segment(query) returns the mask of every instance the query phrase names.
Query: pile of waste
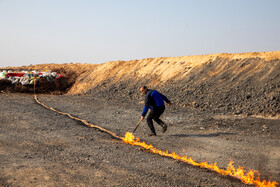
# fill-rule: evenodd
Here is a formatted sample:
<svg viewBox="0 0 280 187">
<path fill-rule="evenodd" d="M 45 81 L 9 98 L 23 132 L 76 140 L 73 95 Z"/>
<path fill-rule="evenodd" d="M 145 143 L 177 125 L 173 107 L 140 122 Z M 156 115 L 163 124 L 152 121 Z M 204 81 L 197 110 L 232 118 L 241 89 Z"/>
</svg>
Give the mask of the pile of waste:
<svg viewBox="0 0 280 187">
<path fill-rule="evenodd" d="M 60 74 L 56 72 L 48 71 L 43 72 L 33 71 L 25 71 L 15 72 L 11 70 L 3 70 L 0 74 L 0 91 L 3 92 L 5 91 L 10 92 L 15 92 L 30 93 L 34 92 L 34 83 L 36 86 L 36 91 L 39 93 L 49 93 L 55 91 L 61 91 L 65 92 L 68 86 L 67 78 Z"/>
<path fill-rule="evenodd" d="M 13 73 L 10 69 L 8 72 L 5 70 L 3 70 L 1 74 L 0 79 L 7 79 L 11 81 L 13 85 L 14 84 L 31 85 L 32 85 L 37 82 L 39 82 L 39 79 L 42 78 L 46 79 L 48 82 L 52 82 L 55 80 L 53 79 L 58 79 L 62 77 L 61 75 L 55 72 L 48 71 L 46 72 L 28 71 L 14 72 Z"/>
</svg>

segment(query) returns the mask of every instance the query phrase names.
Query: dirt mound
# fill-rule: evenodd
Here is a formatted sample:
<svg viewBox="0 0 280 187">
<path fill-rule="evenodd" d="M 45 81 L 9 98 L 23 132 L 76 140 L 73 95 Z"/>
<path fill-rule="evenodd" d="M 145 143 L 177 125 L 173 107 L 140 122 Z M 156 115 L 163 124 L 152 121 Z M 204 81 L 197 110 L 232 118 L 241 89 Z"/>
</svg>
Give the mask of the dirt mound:
<svg viewBox="0 0 280 187">
<path fill-rule="evenodd" d="M 84 64 L 45 64 L 39 65 L 18 67 L 9 69 L 17 69 L 50 70 L 56 71 L 68 78 L 66 86 L 62 86 L 64 90 L 70 94 L 86 94 L 108 99 L 112 99 L 124 101 L 131 99 L 142 100 L 143 98 L 139 93 L 139 86 L 144 84 L 154 89 L 157 89 L 165 93 L 174 103 L 178 107 L 190 107 L 199 108 L 202 110 L 212 110 L 220 112 L 237 114 L 279 116 L 280 114 L 280 70 L 280 51 L 274 52 L 243 53 L 233 54 L 226 54 L 228 53 L 217 54 L 176 57 L 152 58 L 128 61 L 114 61 L 96 65 Z"/>
<path fill-rule="evenodd" d="M 213 110 L 218 112 L 251 115 L 279 116 L 280 112 L 279 108 L 280 96 L 280 52 L 271 52 L 267 53 L 222 54 L 169 58 L 154 58 L 141 60 L 109 62 L 98 66 L 92 70 L 79 77 L 76 83 L 69 92 L 70 94 L 84 93 L 98 97 L 125 101 L 131 99 L 141 100 L 144 98 L 139 95 L 139 86 L 144 84 L 154 89 L 157 89 L 163 92 L 179 107 L 190 107 L 199 108 L 202 110 Z"/>
<path fill-rule="evenodd" d="M 112 84 L 118 83 L 121 81 L 130 80 L 130 79 L 143 81 L 143 83 L 145 79 L 152 86 L 163 84 L 170 80 L 178 80 L 185 79 L 189 77 L 189 73 L 195 68 L 204 68 L 203 64 L 213 61 L 217 59 L 226 59 L 224 66 L 231 60 L 237 59 L 258 58 L 264 59 L 265 61 L 269 61 L 277 59 L 280 59 L 280 51 L 275 52 L 249 53 L 226 54 L 228 53 L 217 54 L 191 56 L 175 57 L 149 58 L 140 60 L 122 61 L 113 61 L 98 65 L 90 70 L 87 71 L 83 74 L 77 79 L 77 83 L 70 91 L 71 94 L 75 94 L 88 91 L 97 85 L 102 84 L 105 82 L 109 82 Z M 236 72 L 237 74 L 239 70 L 237 68 Z M 247 72 L 250 73 L 255 73 L 253 72 Z"/>
</svg>

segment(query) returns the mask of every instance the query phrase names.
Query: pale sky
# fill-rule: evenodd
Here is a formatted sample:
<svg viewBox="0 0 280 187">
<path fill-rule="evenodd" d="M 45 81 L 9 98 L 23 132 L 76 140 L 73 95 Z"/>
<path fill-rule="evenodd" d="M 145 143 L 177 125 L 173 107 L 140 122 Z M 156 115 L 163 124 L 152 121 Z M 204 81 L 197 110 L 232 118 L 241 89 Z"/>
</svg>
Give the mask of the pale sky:
<svg viewBox="0 0 280 187">
<path fill-rule="evenodd" d="M 280 0 L 0 0 L 0 67 L 28 65 L 33 64 L 58 63 L 89 63 L 96 64 L 110 61 L 139 59 L 155 57 L 170 57 L 219 53 L 234 53 L 253 52 L 280 51 Z"/>
</svg>

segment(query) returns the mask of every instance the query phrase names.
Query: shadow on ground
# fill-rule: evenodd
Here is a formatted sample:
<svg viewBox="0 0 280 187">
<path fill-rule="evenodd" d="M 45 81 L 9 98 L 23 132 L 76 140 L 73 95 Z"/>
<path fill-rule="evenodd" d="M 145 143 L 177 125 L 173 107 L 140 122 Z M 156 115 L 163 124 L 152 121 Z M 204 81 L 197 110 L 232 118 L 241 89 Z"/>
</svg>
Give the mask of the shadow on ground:
<svg viewBox="0 0 280 187">
<path fill-rule="evenodd" d="M 222 135 L 238 135 L 235 133 L 212 133 L 210 134 L 179 134 L 171 135 L 169 136 L 182 137 L 216 137 Z"/>
</svg>

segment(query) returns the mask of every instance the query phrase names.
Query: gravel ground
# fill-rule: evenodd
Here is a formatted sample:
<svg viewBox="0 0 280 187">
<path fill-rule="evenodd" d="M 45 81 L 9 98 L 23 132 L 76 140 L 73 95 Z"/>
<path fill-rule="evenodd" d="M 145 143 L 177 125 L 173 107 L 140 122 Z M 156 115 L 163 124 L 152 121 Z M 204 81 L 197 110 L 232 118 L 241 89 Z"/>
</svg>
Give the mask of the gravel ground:
<svg viewBox="0 0 280 187">
<path fill-rule="evenodd" d="M 0 186 L 224 186 L 247 186 L 238 180 L 230 177 L 223 176 L 211 171 L 189 165 L 185 163 L 143 151 L 137 147 L 126 144 L 97 129 L 90 128 L 66 116 L 55 113 L 37 104 L 32 95 L 24 94 L 0 94 L 0 168 Z M 231 158 L 235 162 L 234 167 L 242 166 L 260 171 L 262 179 L 280 182 L 280 142 L 279 129 L 280 119 L 259 118 L 251 116 L 236 116 L 217 112 L 205 111 L 196 108 L 168 106 L 162 118 L 168 125 L 168 131 L 162 135 L 160 127 L 155 124 L 158 136 L 154 137 L 147 137 L 143 134 L 149 132 L 146 122 L 142 122 L 134 135 L 154 147 L 190 157 L 198 162 L 207 161 L 211 163 L 217 162 L 219 167 L 226 168 Z M 49 106 L 64 112 L 68 112 L 91 123 L 102 127 L 114 132 L 118 135 L 123 137 L 127 131 L 132 131 L 140 118 L 143 104 L 131 100 L 117 101 L 104 99 L 91 96 L 69 96 L 39 95 L 39 100 Z"/>
</svg>

